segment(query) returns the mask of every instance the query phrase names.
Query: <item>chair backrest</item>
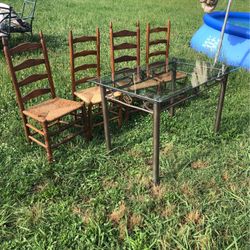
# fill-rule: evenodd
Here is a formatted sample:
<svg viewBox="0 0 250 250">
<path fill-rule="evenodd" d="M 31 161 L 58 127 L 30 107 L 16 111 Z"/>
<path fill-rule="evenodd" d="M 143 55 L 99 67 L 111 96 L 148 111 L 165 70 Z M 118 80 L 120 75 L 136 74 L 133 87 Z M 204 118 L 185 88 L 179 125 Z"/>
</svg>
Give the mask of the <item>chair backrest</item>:
<svg viewBox="0 0 250 250">
<path fill-rule="evenodd" d="M 169 53 L 170 39 L 170 30 L 171 24 L 169 19 L 168 22 L 167 26 L 163 27 L 161 27 L 151 28 L 149 23 L 147 24 L 146 35 L 146 62 L 147 72 L 149 75 L 150 67 L 159 63 L 159 60 L 154 60 L 154 62 L 151 62 L 151 58 L 154 57 L 160 57 L 164 56 L 165 58 L 166 67 L 167 69 Z M 165 46 L 164 51 L 161 47 L 161 49 L 155 47 L 158 46 L 161 45 Z M 152 36 L 157 35 L 158 33 L 158 37 L 152 39 Z"/>
<path fill-rule="evenodd" d="M 34 18 L 35 8 L 36 10 L 36 4 L 37 0 L 24 0 L 22 7 L 21 14 L 21 18 L 25 20 L 30 20 L 32 22 Z"/>
<path fill-rule="evenodd" d="M 4 49 L 4 53 L 16 94 L 19 107 L 22 112 L 25 108 L 25 104 L 29 101 L 33 99 L 49 93 L 51 94 L 52 98 L 56 98 L 55 91 L 50 66 L 48 58 L 47 50 L 44 38 L 42 32 L 40 32 L 40 42 L 36 43 L 22 43 L 12 48 L 8 48 L 8 42 L 6 38 L 2 38 Z M 26 53 L 25 55 L 32 53 L 32 55 L 38 55 L 39 53 L 43 55 L 33 59 L 27 59 L 20 63 L 14 66 L 14 61 L 15 57 L 19 57 L 20 53 Z M 46 80 L 46 87 L 35 87 L 33 83 Z M 42 73 L 36 73 L 35 67 L 38 67 L 40 64 L 42 68 Z M 29 93 L 23 94 L 24 90 L 29 85 Z M 21 79 L 17 79 L 22 77 L 25 74 L 25 78 Z M 41 70 L 39 66 L 39 71 Z"/>
<path fill-rule="evenodd" d="M 73 35 L 71 30 L 69 33 L 69 38 L 70 60 L 71 75 L 72 87 L 72 93 L 74 97 L 74 92 L 75 92 L 78 85 L 85 83 L 89 80 L 95 78 L 100 78 L 100 70 L 101 72 L 100 65 L 100 35 L 99 28 L 96 28 L 96 35 L 94 36 L 85 36 L 77 37 L 73 38 Z M 80 43 L 84 43 L 84 46 L 86 42 L 94 44 L 96 48 L 93 50 L 85 50 L 78 51 L 76 47 L 78 45 L 80 45 Z M 86 57 L 88 56 L 95 56 L 90 59 L 94 58 L 92 63 L 85 63 L 83 64 L 81 59 Z M 96 69 L 96 73 L 94 76 L 89 73 L 85 72 L 90 69 Z M 84 70 L 84 75 L 83 73 Z"/>
<path fill-rule="evenodd" d="M 5 4 L 0 4 L 0 37 L 8 37 L 10 33 L 11 15 L 12 8 L 9 6 Z"/>
<path fill-rule="evenodd" d="M 115 77 L 115 73 L 117 72 L 116 68 L 116 64 L 118 64 L 132 61 L 136 62 L 135 67 L 131 68 L 131 69 L 136 71 L 139 76 L 140 64 L 140 29 L 139 22 L 137 22 L 136 29 L 136 31 L 123 30 L 119 31 L 113 32 L 113 26 L 111 22 L 110 25 L 110 58 L 111 66 L 112 80 L 114 81 Z M 129 42 L 125 42 L 118 44 L 116 44 L 115 40 L 118 39 L 120 40 L 128 37 L 132 38 L 134 41 L 133 43 Z M 135 54 L 134 55 L 128 54 L 129 49 L 130 50 L 135 50 Z M 115 52 L 118 51 L 120 52 L 118 53 L 123 55 L 115 58 Z M 127 67 L 120 67 L 119 70 L 120 71 L 127 69 Z"/>
</svg>

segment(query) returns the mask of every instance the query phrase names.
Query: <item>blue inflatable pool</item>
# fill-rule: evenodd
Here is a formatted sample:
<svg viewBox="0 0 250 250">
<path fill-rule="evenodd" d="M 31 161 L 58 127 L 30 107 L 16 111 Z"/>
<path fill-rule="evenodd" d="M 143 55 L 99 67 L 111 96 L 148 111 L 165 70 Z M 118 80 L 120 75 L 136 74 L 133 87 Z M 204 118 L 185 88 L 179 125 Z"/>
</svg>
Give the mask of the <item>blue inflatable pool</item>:
<svg viewBox="0 0 250 250">
<path fill-rule="evenodd" d="M 250 70 L 250 12 L 230 12 L 229 15 L 228 20 L 225 31 L 222 47 L 220 54 L 219 60 L 229 65 L 235 66 L 239 66 L 244 68 Z M 215 56 L 220 38 L 220 33 L 224 22 L 225 12 L 215 12 L 204 15 L 204 24 L 200 28 L 194 35 L 191 41 L 191 47 L 200 52 L 204 53 L 210 57 L 215 57 Z"/>
</svg>

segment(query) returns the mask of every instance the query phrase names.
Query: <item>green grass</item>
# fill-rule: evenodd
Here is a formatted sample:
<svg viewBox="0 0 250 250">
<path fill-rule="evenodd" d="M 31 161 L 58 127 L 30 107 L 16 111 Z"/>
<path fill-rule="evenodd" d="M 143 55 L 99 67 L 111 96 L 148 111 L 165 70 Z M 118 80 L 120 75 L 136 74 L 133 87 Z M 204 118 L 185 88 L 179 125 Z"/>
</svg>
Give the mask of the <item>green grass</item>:
<svg viewBox="0 0 250 250">
<path fill-rule="evenodd" d="M 178 108 L 175 116 L 171 119 L 166 113 L 161 120 L 161 184 L 158 188 L 151 186 L 152 120 L 148 115 L 136 115 L 118 131 L 116 124 L 111 125 L 113 143 L 115 150 L 110 154 L 106 153 L 102 128 L 94 130 L 94 139 L 88 144 L 80 137 L 54 151 L 55 163 L 48 165 L 44 150 L 36 145 L 30 145 L 26 142 L 11 83 L 2 53 L 0 57 L 1 83 L 0 101 L 0 249 L 244 249 L 248 249 L 249 231 L 249 164 L 250 160 L 249 133 L 249 73 L 243 70 L 238 71 L 230 76 L 223 114 L 221 130 L 217 136 L 212 132 L 219 88 L 214 88 L 206 95 Z M 195 58 L 196 54 L 188 45 L 193 34 L 202 23 L 202 11 L 198 1 L 126 0 L 115 1 L 107 0 L 88 0 L 54 1 L 44 0 L 38 2 L 34 31 L 43 30 L 47 43 L 57 94 L 71 99 L 67 35 L 71 28 L 76 35 L 93 34 L 97 25 L 101 29 L 101 61 L 103 74 L 109 72 L 109 50 L 108 29 L 111 19 L 115 29 L 135 27 L 136 20 L 140 20 L 142 43 L 142 62 L 144 61 L 145 33 L 146 22 L 150 21 L 153 25 L 163 25 L 169 17 L 172 22 L 171 45 L 170 55 L 191 58 Z M 250 11 L 245 0 L 233 2 L 232 11 Z M 30 38 L 26 36 L 14 35 L 9 42 L 13 45 Z M 221 1 L 217 9 L 225 9 L 227 1 Z M 21 1 L 11 1 L 16 9 L 21 6 Z"/>
</svg>

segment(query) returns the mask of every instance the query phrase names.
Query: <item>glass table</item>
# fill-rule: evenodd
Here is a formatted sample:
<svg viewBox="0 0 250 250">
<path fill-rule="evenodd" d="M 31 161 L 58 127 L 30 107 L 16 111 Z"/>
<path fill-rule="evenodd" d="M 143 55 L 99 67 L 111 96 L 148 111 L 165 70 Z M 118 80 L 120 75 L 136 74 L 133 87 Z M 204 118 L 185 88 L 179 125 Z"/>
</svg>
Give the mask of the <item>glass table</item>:
<svg viewBox="0 0 250 250">
<path fill-rule="evenodd" d="M 174 108 L 181 103 L 199 95 L 199 93 L 213 86 L 220 84 L 220 90 L 215 121 L 215 133 L 219 130 L 227 82 L 229 73 L 236 70 L 238 68 L 230 68 L 220 64 L 214 66 L 207 62 L 197 60 L 193 62 L 181 59 L 174 58 L 166 62 L 160 62 L 150 66 L 133 69 L 127 69 L 119 71 L 114 74 L 101 77 L 101 79 L 95 79 L 91 81 L 100 86 L 101 92 L 104 127 L 107 150 L 111 151 L 111 140 L 109 126 L 109 115 L 107 101 L 115 102 L 126 106 L 130 108 L 140 110 L 152 114 L 153 118 L 153 181 L 155 185 L 159 184 L 159 176 L 160 172 L 159 163 L 160 139 L 160 119 L 161 111 L 165 110 L 169 110 L 170 116 L 174 115 Z M 120 97 L 117 99 L 117 92 L 120 92 Z"/>
</svg>

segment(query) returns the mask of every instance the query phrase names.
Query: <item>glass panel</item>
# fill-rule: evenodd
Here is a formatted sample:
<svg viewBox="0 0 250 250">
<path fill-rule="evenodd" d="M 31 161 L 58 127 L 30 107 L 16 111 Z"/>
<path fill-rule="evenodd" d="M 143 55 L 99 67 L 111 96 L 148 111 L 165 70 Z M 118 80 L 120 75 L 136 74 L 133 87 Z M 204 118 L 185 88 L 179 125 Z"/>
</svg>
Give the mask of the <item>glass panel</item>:
<svg viewBox="0 0 250 250">
<path fill-rule="evenodd" d="M 95 83 L 105 86 L 114 90 L 122 92 L 141 99 L 160 102 L 164 102 L 183 94 L 194 93 L 194 89 L 201 90 L 212 85 L 223 76 L 238 68 L 229 67 L 229 68 L 224 65 L 220 64 L 213 66 L 211 63 L 198 60 L 191 62 L 186 60 L 176 59 L 171 59 L 168 64 L 162 62 L 154 66 L 149 69 L 143 68 L 131 70 L 126 70 L 116 73 L 113 82 L 110 75 L 101 78 L 99 83 L 96 79 Z"/>
</svg>

